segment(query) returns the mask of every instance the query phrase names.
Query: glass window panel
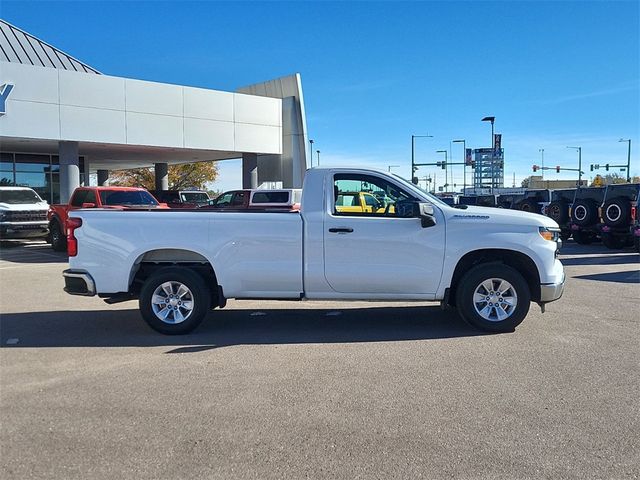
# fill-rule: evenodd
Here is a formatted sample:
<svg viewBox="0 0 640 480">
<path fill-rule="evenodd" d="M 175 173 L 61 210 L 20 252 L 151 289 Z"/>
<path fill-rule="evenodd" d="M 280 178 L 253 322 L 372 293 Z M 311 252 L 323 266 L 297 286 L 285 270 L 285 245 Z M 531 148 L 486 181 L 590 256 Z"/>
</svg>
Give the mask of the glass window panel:
<svg viewBox="0 0 640 480">
<path fill-rule="evenodd" d="M 13 154 L 7 153 L 0 153 L 0 170 L 5 171 L 13 171 Z"/>
<path fill-rule="evenodd" d="M 6 172 L 0 171 L 0 186 L 4 186 L 13 185 L 14 183 L 13 172 Z"/>
<path fill-rule="evenodd" d="M 49 176 L 44 173 L 46 172 L 16 172 L 16 184 L 33 188 L 40 187 L 45 187 L 47 184 L 47 177 Z"/>
<path fill-rule="evenodd" d="M 49 159 L 49 155 L 15 154 L 16 162 L 16 171 L 27 172 L 41 172 L 48 171 L 50 167 Z"/>
</svg>

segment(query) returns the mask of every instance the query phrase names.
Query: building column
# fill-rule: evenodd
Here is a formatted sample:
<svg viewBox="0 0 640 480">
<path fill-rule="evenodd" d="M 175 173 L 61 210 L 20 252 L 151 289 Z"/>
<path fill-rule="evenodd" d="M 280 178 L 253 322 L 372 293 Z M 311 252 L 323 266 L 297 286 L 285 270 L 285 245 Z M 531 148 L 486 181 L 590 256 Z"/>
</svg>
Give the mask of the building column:
<svg viewBox="0 0 640 480">
<path fill-rule="evenodd" d="M 85 155 L 84 162 L 84 172 L 82 176 L 82 180 L 81 182 L 82 186 L 90 186 L 90 165 L 86 156 Z"/>
<path fill-rule="evenodd" d="M 258 165 L 257 154 L 245 153 L 242 158 L 242 189 L 254 189 L 258 187 Z"/>
<path fill-rule="evenodd" d="M 98 186 L 107 186 L 107 184 L 109 177 L 109 172 L 108 170 L 98 169 L 97 172 L 97 180 Z"/>
<path fill-rule="evenodd" d="M 155 190 L 160 191 L 164 191 L 168 190 L 168 163 L 155 163 Z"/>
<path fill-rule="evenodd" d="M 59 144 L 60 186 L 60 202 L 64 204 L 68 202 L 75 188 L 80 187 L 80 171 L 79 167 L 78 142 L 61 142 Z"/>
</svg>

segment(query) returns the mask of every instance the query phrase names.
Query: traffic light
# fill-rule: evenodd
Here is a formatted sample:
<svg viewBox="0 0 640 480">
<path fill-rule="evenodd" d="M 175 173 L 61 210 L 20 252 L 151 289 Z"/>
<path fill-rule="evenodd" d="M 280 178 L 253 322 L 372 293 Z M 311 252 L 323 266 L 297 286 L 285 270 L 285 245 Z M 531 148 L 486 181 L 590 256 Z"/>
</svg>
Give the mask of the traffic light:
<svg viewBox="0 0 640 480">
<path fill-rule="evenodd" d="M 412 183 L 415 185 L 418 185 L 418 177 L 415 177 L 415 175 L 412 179 Z"/>
<path fill-rule="evenodd" d="M 590 171 L 594 171 L 594 166 L 592 163 L 590 166 Z"/>
<path fill-rule="evenodd" d="M 443 161 L 442 164 L 442 169 L 445 169 L 446 171 L 447 166 L 447 162 L 445 161 Z"/>
<path fill-rule="evenodd" d="M 471 168 L 474 169 L 475 167 L 475 160 L 472 160 L 470 163 Z"/>
<path fill-rule="evenodd" d="M 561 169 L 561 168 L 560 166 L 556 166 L 556 172 L 559 173 L 560 173 Z"/>
<path fill-rule="evenodd" d="M 609 171 L 609 164 L 606 164 L 605 166 L 605 170 L 608 171 Z"/>
<path fill-rule="evenodd" d="M 533 172 L 538 172 L 536 171 L 540 168 L 539 167 L 538 165 L 533 165 L 532 168 Z"/>
</svg>

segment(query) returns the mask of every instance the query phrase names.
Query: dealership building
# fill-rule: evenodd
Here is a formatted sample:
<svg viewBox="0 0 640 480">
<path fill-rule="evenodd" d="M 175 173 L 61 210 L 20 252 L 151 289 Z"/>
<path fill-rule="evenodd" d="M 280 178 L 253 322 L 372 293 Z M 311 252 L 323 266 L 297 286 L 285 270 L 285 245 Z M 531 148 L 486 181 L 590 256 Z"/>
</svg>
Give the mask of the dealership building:
<svg viewBox="0 0 640 480">
<path fill-rule="evenodd" d="M 131 79 L 106 75 L 39 39 L 0 19 L 0 185 L 25 185 L 33 188 L 49 203 L 66 202 L 75 187 L 88 183 L 90 174 L 97 174 L 98 184 L 106 184 L 111 170 L 147 167 L 155 167 L 156 189 L 168 189 L 167 165 L 242 158 L 243 188 L 254 188 L 265 182 L 275 182 L 286 188 L 301 188 L 306 165 L 307 134 L 301 82 L 298 74 L 248 86 L 229 92 Z"/>
</svg>

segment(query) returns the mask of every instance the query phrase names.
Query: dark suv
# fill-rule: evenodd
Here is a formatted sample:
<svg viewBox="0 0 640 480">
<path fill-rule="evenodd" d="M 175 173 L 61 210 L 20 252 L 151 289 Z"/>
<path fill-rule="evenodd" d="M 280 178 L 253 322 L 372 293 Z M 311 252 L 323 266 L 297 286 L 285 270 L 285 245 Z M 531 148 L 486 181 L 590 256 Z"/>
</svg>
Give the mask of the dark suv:
<svg viewBox="0 0 640 480">
<path fill-rule="evenodd" d="M 570 228 L 574 241 L 579 244 L 589 244 L 598 238 L 600 232 L 598 228 L 599 220 L 598 207 L 602 204 L 604 197 L 605 189 L 598 187 L 587 187 L 576 189 L 573 203 L 570 209 Z"/>
<path fill-rule="evenodd" d="M 630 246 L 633 242 L 633 237 L 630 228 L 633 222 L 632 212 L 635 206 L 637 212 L 638 197 L 640 196 L 640 184 L 613 184 L 607 186 L 600 210 L 600 223 L 598 227 L 604 245 L 612 249 L 618 249 Z"/>
<path fill-rule="evenodd" d="M 487 195 L 466 195 L 458 197 L 458 205 L 467 205 L 487 207 L 497 207 L 498 205 L 496 195 L 489 194 Z"/>
<path fill-rule="evenodd" d="M 566 240 L 571 236 L 570 221 L 570 209 L 572 205 L 576 190 L 574 187 L 569 189 L 560 189 L 552 190 L 550 196 L 550 203 L 544 208 L 544 214 L 557 222 L 561 229 L 561 236 L 562 240 Z"/>
</svg>

